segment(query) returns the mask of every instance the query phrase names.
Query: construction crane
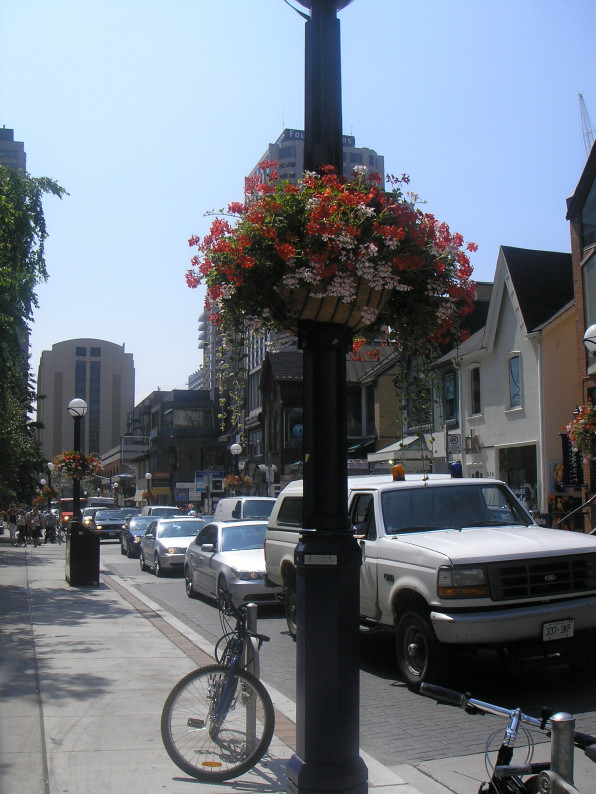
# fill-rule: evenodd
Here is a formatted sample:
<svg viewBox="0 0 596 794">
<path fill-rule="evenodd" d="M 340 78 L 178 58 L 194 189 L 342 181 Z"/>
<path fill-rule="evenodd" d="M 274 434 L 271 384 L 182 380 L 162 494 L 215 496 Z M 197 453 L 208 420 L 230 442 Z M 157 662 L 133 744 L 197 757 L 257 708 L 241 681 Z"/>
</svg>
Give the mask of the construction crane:
<svg viewBox="0 0 596 794">
<path fill-rule="evenodd" d="M 586 151 L 586 156 L 589 156 L 595 139 L 595 134 L 594 129 L 591 124 L 582 93 L 578 94 L 579 99 L 583 138 Z"/>
</svg>

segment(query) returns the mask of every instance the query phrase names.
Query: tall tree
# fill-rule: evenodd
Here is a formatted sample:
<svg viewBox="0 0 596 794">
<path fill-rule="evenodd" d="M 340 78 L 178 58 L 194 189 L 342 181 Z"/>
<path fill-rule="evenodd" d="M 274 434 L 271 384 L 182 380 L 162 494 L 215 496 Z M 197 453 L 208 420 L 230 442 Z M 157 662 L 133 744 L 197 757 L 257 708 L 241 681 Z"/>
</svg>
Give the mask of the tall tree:
<svg viewBox="0 0 596 794">
<path fill-rule="evenodd" d="M 31 501 L 36 484 L 36 477 L 43 464 L 40 452 L 35 443 L 35 423 L 30 420 L 35 394 L 31 382 L 25 341 L 37 302 L 36 286 L 48 277 L 44 256 L 44 244 L 47 234 L 42 202 L 45 193 L 61 198 L 66 191 L 50 178 L 35 178 L 23 171 L 0 165 L 0 505 Z"/>
</svg>

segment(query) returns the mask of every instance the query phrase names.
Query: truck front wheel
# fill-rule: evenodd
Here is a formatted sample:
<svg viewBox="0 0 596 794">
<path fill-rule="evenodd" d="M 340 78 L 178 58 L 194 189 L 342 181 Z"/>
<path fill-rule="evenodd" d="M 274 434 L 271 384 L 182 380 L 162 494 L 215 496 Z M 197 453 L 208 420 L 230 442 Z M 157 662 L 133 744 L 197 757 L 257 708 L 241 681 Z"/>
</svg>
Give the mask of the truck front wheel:
<svg viewBox="0 0 596 794">
<path fill-rule="evenodd" d="M 427 619 L 421 614 L 417 612 L 407 612 L 400 618 L 397 626 L 396 639 L 397 660 L 400 671 L 404 681 L 410 689 L 417 691 L 420 684 L 424 681 L 436 683 L 436 677 L 438 670 L 438 644 L 432 628 Z"/>
</svg>

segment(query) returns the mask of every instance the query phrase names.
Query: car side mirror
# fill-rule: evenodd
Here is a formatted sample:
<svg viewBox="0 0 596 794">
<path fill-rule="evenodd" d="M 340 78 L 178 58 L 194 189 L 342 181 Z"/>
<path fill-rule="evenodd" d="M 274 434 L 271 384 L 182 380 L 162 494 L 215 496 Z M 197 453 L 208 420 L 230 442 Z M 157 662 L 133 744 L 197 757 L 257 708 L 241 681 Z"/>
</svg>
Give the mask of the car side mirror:
<svg viewBox="0 0 596 794">
<path fill-rule="evenodd" d="M 201 545 L 201 551 L 206 553 L 210 553 L 214 552 L 215 548 L 215 547 L 213 543 L 206 543 Z"/>
</svg>

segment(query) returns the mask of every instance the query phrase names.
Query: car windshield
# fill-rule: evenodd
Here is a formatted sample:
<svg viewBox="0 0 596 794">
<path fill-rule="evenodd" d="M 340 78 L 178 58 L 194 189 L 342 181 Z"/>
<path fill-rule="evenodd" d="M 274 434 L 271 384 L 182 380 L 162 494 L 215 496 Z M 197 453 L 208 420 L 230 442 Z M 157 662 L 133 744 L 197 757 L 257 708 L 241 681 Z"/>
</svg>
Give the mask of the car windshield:
<svg viewBox="0 0 596 794">
<path fill-rule="evenodd" d="M 123 520 L 123 516 L 121 512 L 116 510 L 110 511 L 98 511 L 95 515 L 95 520 L 98 521 Z"/>
<path fill-rule="evenodd" d="M 155 507 L 150 511 L 153 516 L 158 516 L 166 517 L 176 515 L 180 515 L 180 511 L 178 508 L 168 507 L 158 508 L 160 507 Z"/>
<path fill-rule="evenodd" d="M 134 516 L 131 520 L 129 525 L 130 529 L 137 528 L 145 530 L 149 524 L 153 522 L 155 518 L 151 516 Z"/>
<path fill-rule="evenodd" d="M 256 524 L 254 525 L 246 525 L 238 527 L 230 527 L 222 529 L 222 536 L 221 551 L 235 551 L 259 549 L 263 549 L 265 539 L 266 525 L 262 524 Z"/>
<path fill-rule="evenodd" d="M 198 519 L 196 520 L 187 520 L 178 522 L 174 521 L 165 524 L 158 528 L 158 537 L 164 538 L 183 537 L 194 537 L 198 532 L 206 523 Z"/>
<path fill-rule="evenodd" d="M 262 500 L 253 499 L 245 501 L 243 513 L 245 519 L 268 519 L 272 511 L 274 504 L 274 500 Z"/>
<path fill-rule="evenodd" d="M 507 489 L 497 484 L 469 484 L 455 485 L 452 481 L 449 485 L 443 486 L 416 488 L 399 488 L 381 493 L 381 501 L 384 525 L 387 534 L 428 531 L 440 529 L 461 529 L 465 527 L 494 527 L 516 525 L 528 525 L 532 523 L 531 519 Z"/>
</svg>

